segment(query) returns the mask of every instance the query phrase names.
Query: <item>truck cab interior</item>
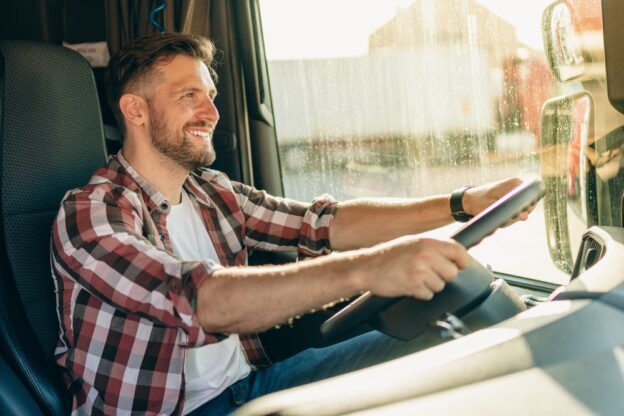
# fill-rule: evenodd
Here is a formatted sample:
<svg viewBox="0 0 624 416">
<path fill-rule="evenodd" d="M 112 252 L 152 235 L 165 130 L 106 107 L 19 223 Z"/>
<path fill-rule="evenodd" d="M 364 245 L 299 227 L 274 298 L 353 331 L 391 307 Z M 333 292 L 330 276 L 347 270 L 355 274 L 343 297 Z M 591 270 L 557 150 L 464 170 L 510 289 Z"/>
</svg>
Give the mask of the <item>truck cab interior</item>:
<svg viewBox="0 0 624 416">
<path fill-rule="evenodd" d="M 389 2 L 248 0 L 221 1 L 5 0 L 0 5 L 0 413 L 68 415 L 71 401 L 53 357 L 59 330 L 49 260 L 50 227 L 64 192 L 87 182 L 92 172 L 120 149 L 119 132 L 104 94 L 104 67 L 108 56 L 133 37 L 162 30 L 191 32 L 211 37 L 219 51 L 216 67 L 219 93 L 216 103 L 221 116 L 214 138 L 217 157 L 214 168 L 275 195 L 307 200 L 327 191 L 339 198 L 420 196 L 448 192 L 461 185 L 518 176 L 546 191 L 528 221 L 480 235 L 471 251 L 475 264 L 430 303 L 405 298 L 381 304 L 338 327 L 333 322 L 363 302 L 341 302 L 329 309 L 294 319 L 263 334 L 262 340 L 274 360 L 372 328 L 398 338 L 421 340 L 420 352 L 353 373 L 263 397 L 241 407 L 237 415 L 448 414 L 620 414 L 624 408 L 624 332 L 617 330 L 624 320 L 624 49 L 624 31 L 617 22 L 624 9 L 618 0 L 539 0 L 524 17 L 512 1 L 462 0 L 416 0 Z M 282 263 L 296 260 L 285 253 L 255 252 L 250 264 Z M 465 229 L 453 224 L 430 234 L 445 237 L 462 235 Z M 523 207 L 539 198 L 533 193 Z"/>
</svg>

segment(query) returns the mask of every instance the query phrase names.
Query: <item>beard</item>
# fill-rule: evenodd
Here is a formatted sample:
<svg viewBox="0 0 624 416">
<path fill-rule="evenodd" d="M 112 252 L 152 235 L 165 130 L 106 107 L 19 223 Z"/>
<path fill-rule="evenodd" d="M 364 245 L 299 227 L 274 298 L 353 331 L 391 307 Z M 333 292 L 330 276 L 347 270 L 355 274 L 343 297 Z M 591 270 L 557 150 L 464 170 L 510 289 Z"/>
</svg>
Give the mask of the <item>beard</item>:
<svg viewBox="0 0 624 416">
<path fill-rule="evenodd" d="M 182 131 L 178 133 L 168 127 L 164 116 L 152 108 L 150 111 L 150 133 L 154 147 L 164 155 L 186 169 L 190 171 L 197 169 L 204 166 L 209 166 L 215 161 L 216 155 L 212 142 L 212 136 L 208 139 L 204 139 L 202 146 L 198 148 L 188 138 L 185 130 L 194 127 L 207 128 L 213 125 L 206 121 L 201 121 L 184 124 Z"/>
</svg>

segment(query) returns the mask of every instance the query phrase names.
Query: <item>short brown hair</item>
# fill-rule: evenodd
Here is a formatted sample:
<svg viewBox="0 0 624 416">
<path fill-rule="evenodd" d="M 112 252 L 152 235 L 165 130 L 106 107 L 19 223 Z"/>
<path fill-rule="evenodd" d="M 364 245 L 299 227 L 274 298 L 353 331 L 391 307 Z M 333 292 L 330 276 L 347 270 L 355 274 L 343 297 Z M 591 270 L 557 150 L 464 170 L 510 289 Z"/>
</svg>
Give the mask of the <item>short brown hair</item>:
<svg viewBox="0 0 624 416">
<path fill-rule="evenodd" d="M 216 82 L 216 74 L 212 66 L 215 50 L 215 46 L 209 39 L 191 34 L 173 33 L 165 33 L 140 37 L 125 45 L 111 59 L 107 68 L 107 99 L 120 129 L 125 135 L 125 124 L 119 105 L 119 100 L 123 94 L 130 92 L 138 93 L 143 92 L 143 87 L 151 82 L 154 75 L 153 69 L 156 65 L 173 58 L 178 55 L 186 55 L 202 60 L 208 68 Z"/>
</svg>

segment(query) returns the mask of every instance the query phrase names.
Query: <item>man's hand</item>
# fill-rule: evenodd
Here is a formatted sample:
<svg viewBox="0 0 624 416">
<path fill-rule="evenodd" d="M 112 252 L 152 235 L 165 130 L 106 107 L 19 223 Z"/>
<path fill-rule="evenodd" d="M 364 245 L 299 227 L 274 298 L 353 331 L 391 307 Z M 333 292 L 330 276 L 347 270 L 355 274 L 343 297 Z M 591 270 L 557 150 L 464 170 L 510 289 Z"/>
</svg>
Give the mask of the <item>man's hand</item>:
<svg viewBox="0 0 624 416">
<path fill-rule="evenodd" d="M 206 332 L 225 333 L 242 333 L 259 332 L 277 324 L 285 322 L 290 317 L 304 313 L 340 298 L 353 296 L 368 290 L 376 295 L 388 297 L 411 296 L 428 301 L 471 262 L 464 247 L 455 241 L 418 238 L 412 234 L 366 248 L 332 254 L 304 261 L 275 266 L 226 267 L 213 272 L 211 278 L 204 280 L 198 290 L 197 313 L 199 323 Z"/>
<path fill-rule="evenodd" d="M 385 297 L 412 296 L 424 300 L 430 300 L 437 293 L 444 289 L 446 283 L 454 279 L 460 271 L 469 265 L 470 259 L 464 247 L 452 240 L 441 240 L 422 238 L 410 235 L 371 247 L 364 256 L 366 260 L 360 263 L 365 272 L 366 280 L 364 286 L 374 294 Z"/>
<path fill-rule="evenodd" d="M 468 189 L 463 196 L 463 206 L 465 211 L 472 215 L 477 215 L 518 186 L 522 184 L 522 180 L 518 178 L 509 178 L 503 180 Z M 512 221 L 507 225 L 519 220 L 523 221 L 527 219 L 534 206 L 532 206 L 521 213 Z"/>
</svg>

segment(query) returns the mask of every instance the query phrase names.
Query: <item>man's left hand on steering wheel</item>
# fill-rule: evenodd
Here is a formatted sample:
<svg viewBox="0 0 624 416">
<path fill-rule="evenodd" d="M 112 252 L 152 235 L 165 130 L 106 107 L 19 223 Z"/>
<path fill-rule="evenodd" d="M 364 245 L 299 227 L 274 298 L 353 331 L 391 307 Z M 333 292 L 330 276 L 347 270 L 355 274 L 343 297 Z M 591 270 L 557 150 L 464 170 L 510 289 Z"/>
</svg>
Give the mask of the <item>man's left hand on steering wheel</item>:
<svg viewBox="0 0 624 416">
<path fill-rule="evenodd" d="M 524 182 L 518 178 L 510 178 L 498 181 L 479 186 L 472 187 L 466 190 L 463 196 L 463 206 L 466 213 L 475 216 L 487 208 L 515 188 Z M 534 206 L 532 206 L 504 225 L 507 226 L 517 221 L 523 221 L 527 219 Z"/>
</svg>

